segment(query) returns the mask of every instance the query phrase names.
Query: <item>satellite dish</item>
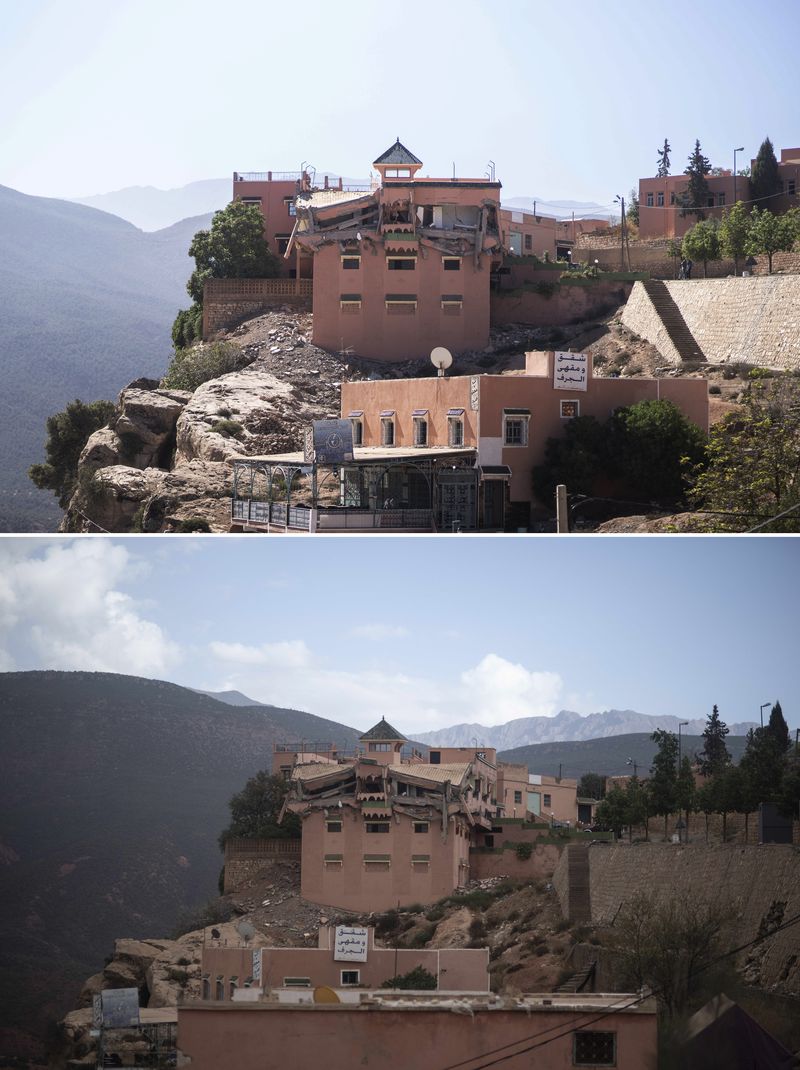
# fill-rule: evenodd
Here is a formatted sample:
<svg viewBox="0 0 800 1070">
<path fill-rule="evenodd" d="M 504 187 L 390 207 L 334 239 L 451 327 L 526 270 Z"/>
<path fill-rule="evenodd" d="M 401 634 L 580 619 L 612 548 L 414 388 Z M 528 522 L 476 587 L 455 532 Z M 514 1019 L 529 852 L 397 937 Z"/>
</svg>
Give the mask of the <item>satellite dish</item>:
<svg viewBox="0 0 800 1070">
<path fill-rule="evenodd" d="M 236 926 L 238 932 L 246 944 L 254 937 L 256 931 L 252 923 L 246 920 L 241 920 Z"/>
<path fill-rule="evenodd" d="M 453 357 L 449 350 L 443 347 L 435 347 L 432 351 L 430 357 L 432 363 L 437 368 L 440 375 L 443 375 L 445 370 L 451 366 L 453 361 Z"/>
</svg>

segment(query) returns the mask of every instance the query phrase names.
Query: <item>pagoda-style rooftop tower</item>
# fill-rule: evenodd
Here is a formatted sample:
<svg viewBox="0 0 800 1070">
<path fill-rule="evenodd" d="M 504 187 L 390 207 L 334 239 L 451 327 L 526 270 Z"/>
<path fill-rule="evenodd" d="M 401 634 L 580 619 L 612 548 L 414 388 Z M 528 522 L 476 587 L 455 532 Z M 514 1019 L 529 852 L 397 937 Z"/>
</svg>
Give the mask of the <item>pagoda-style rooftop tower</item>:
<svg viewBox="0 0 800 1070">
<path fill-rule="evenodd" d="M 387 179 L 400 179 L 413 180 L 416 173 L 422 166 L 422 162 L 402 144 L 398 138 L 395 143 L 373 162 L 373 167 L 380 173 L 382 183 Z"/>
<path fill-rule="evenodd" d="M 367 756 L 376 760 L 380 763 L 390 765 L 400 763 L 402 747 L 409 741 L 383 718 L 379 722 L 360 737 L 360 741 L 365 744 Z"/>
</svg>

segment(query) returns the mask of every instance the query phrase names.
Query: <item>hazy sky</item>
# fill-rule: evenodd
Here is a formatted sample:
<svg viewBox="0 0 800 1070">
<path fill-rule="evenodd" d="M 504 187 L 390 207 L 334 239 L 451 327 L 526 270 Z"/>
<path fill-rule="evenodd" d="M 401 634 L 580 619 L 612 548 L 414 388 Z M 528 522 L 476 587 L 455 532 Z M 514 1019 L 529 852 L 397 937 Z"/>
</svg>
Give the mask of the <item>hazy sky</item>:
<svg viewBox="0 0 800 1070">
<path fill-rule="evenodd" d="M 729 0 L 723 5 L 705 0 L 673 0 L 667 5 L 648 5 L 630 0 L 411 0 L 398 4 L 338 5 L 325 0 L 227 6 L 200 0 L 0 0 L 0 183 L 33 194 L 68 197 L 89 195 L 138 184 L 167 188 L 247 170 L 296 170 L 304 160 L 322 169 L 365 178 L 371 161 L 399 136 L 434 175 L 482 176 L 493 159 L 506 197 L 535 195 L 556 205 L 563 199 L 594 200 L 609 206 L 642 176 L 653 174 L 664 137 L 673 144 L 672 171 L 681 171 L 697 137 L 714 165 L 731 166 L 733 147 L 745 146 L 744 163 L 768 134 L 778 149 L 800 144 L 796 91 L 800 6 L 796 0 Z"/>
<path fill-rule="evenodd" d="M 0 669 L 50 668 L 124 672 L 210 690 L 239 689 L 258 701 L 298 708 L 364 729 L 384 715 L 402 731 L 413 732 L 468 721 L 494 725 L 521 716 L 631 708 L 647 714 L 704 717 L 716 702 L 725 721 L 758 720 L 760 704 L 780 698 L 789 725 L 800 725 L 800 677 L 797 659 L 797 606 L 800 601 L 800 539 L 784 538 L 434 538 L 140 538 L 0 538 Z"/>
</svg>

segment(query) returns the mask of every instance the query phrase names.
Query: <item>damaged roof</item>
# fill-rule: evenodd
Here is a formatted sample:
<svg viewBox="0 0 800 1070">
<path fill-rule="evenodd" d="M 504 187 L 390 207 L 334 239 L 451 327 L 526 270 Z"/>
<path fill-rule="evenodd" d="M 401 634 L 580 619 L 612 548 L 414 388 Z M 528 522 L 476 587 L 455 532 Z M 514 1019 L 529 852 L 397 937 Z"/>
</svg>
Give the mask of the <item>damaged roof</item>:
<svg viewBox="0 0 800 1070">
<path fill-rule="evenodd" d="M 361 199 L 374 199 L 374 194 L 369 190 L 318 189 L 310 192 L 298 195 L 296 202 L 298 208 L 314 208 L 327 207 L 331 205 Z"/>
<path fill-rule="evenodd" d="M 460 784 L 468 774 L 471 767 L 469 763 L 446 764 L 436 764 L 418 763 L 413 765 L 390 765 L 389 770 L 392 775 L 401 779 L 419 779 L 439 783 L 449 782 L 455 784 Z"/>
<path fill-rule="evenodd" d="M 400 141 L 398 137 L 395 143 L 373 162 L 373 166 L 378 165 L 422 165 L 422 161 L 407 149 Z"/>
</svg>

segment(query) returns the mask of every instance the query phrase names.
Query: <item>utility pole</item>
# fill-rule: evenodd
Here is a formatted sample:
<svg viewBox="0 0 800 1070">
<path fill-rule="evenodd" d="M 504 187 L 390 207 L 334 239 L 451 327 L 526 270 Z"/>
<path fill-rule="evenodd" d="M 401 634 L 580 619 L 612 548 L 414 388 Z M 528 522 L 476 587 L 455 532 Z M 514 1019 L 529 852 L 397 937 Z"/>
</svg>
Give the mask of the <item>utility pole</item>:
<svg viewBox="0 0 800 1070">
<path fill-rule="evenodd" d="M 625 205 L 625 201 L 624 197 L 620 197 L 621 205 L 621 271 L 625 271 L 625 248 L 626 226 Z"/>
<path fill-rule="evenodd" d="M 566 485 L 560 483 L 556 488 L 557 522 L 557 533 L 569 533 L 569 524 L 567 506 L 567 496 Z"/>
</svg>

